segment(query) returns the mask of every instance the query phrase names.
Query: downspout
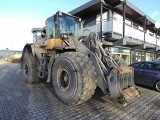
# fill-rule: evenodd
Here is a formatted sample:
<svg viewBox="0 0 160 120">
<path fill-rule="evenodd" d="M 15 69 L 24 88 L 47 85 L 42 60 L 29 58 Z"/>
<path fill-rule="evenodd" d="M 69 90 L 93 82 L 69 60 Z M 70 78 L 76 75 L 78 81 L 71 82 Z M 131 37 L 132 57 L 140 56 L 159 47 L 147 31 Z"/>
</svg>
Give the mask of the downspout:
<svg viewBox="0 0 160 120">
<path fill-rule="evenodd" d="M 108 11 L 108 17 L 107 22 L 110 22 L 110 24 L 108 25 L 112 26 L 108 28 L 111 28 L 108 30 L 112 33 L 110 34 L 113 35 L 113 29 L 114 31 L 113 27 L 114 21 L 114 16 L 113 18 L 114 14 L 114 13 L 110 8 Z"/>
<path fill-rule="evenodd" d="M 102 21 L 103 17 L 102 19 L 103 13 L 103 2 L 101 2 L 100 9 L 100 39 L 102 42 L 102 36 L 103 38 L 102 31 Z"/>
<path fill-rule="evenodd" d="M 123 35 L 122 35 L 124 39 L 125 35 L 125 16 L 126 6 L 126 2 L 124 2 L 123 5 Z"/>
<path fill-rule="evenodd" d="M 146 16 L 144 19 L 143 31 L 144 29 L 144 44 L 146 41 L 145 40 L 146 28 Z"/>
<path fill-rule="evenodd" d="M 158 32 L 158 28 L 156 28 L 156 58 L 160 57 L 159 56 L 157 50 L 157 40 Z"/>
<path fill-rule="evenodd" d="M 158 28 L 156 28 L 156 48 L 157 46 L 157 40 L 158 32 Z"/>
</svg>

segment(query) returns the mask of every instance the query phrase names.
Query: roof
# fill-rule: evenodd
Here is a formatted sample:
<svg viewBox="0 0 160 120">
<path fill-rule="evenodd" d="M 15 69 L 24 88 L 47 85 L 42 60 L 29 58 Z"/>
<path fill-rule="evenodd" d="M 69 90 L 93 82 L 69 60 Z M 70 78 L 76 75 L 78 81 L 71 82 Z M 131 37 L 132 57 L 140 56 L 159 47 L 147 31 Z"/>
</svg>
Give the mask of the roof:
<svg viewBox="0 0 160 120">
<path fill-rule="evenodd" d="M 30 31 L 33 33 L 36 32 L 40 32 L 44 29 L 42 28 L 34 28 Z"/>
<path fill-rule="evenodd" d="M 72 14 L 79 17 L 84 18 L 84 17 L 89 15 L 90 14 L 96 13 L 100 13 L 100 5 L 102 2 L 107 5 L 105 6 L 108 7 L 110 9 L 111 9 L 116 12 L 122 15 L 123 11 L 123 3 L 126 2 L 126 18 L 127 18 L 133 21 L 142 26 L 143 26 L 145 17 L 146 19 L 146 28 L 155 33 L 156 33 L 155 23 L 156 21 L 154 20 L 141 10 L 129 1 L 128 0 L 124 1 L 120 0 L 92 0 L 87 3 L 69 12 Z"/>
</svg>

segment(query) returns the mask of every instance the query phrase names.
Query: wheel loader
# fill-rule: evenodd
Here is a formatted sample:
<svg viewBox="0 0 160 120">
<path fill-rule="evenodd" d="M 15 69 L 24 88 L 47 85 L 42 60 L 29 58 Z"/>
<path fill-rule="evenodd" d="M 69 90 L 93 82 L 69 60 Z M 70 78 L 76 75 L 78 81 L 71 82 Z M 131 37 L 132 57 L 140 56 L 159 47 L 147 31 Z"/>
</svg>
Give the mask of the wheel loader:
<svg viewBox="0 0 160 120">
<path fill-rule="evenodd" d="M 27 83 L 36 83 L 41 81 L 45 78 L 45 74 L 47 74 L 47 81 L 52 83 L 56 94 L 59 99 L 63 102 L 69 105 L 76 105 L 81 104 L 85 102 L 90 99 L 95 92 L 95 90 L 98 86 L 104 94 L 108 94 L 111 100 L 117 103 L 125 105 L 131 100 L 140 94 L 134 83 L 134 72 L 133 68 L 128 66 L 124 64 L 124 61 L 117 57 L 112 55 L 107 51 L 105 49 L 103 44 L 96 33 L 91 33 L 87 36 L 78 37 L 80 27 L 82 24 L 82 20 L 79 18 L 70 14 L 58 11 L 57 13 L 50 17 L 45 21 L 45 27 L 41 28 L 32 28 L 33 38 L 33 43 L 25 45 L 23 50 L 21 62 L 21 67 L 23 70 L 24 78 Z"/>
</svg>

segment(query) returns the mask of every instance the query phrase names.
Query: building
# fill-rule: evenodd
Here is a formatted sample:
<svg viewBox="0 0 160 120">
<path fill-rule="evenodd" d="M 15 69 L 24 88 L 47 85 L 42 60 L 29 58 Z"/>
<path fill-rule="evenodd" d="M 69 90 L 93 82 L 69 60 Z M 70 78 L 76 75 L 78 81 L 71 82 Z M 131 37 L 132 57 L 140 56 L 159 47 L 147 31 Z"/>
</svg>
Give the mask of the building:
<svg viewBox="0 0 160 120">
<path fill-rule="evenodd" d="M 107 48 L 112 54 L 116 54 L 122 57 L 126 62 L 128 64 L 138 61 L 151 61 L 159 57 L 160 45 L 160 29 L 158 32 L 158 28 L 155 27 L 156 21 L 155 21 L 138 8 L 129 1 L 127 0 L 91 0 L 91 1 L 71 11 L 70 13 L 83 19 L 84 21 L 84 25 L 82 30 L 81 28 L 81 35 L 88 35 L 89 33 L 86 29 L 90 30 L 91 32 L 95 32 L 99 34 L 99 36 L 104 43 L 105 43 Z"/>
<path fill-rule="evenodd" d="M 22 54 L 22 51 L 8 50 L 9 49 L 5 50 L 0 50 L 0 60 L 2 57 L 2 59 L 11 57 L 12 56 L 16 54 Z"/>
</svg>

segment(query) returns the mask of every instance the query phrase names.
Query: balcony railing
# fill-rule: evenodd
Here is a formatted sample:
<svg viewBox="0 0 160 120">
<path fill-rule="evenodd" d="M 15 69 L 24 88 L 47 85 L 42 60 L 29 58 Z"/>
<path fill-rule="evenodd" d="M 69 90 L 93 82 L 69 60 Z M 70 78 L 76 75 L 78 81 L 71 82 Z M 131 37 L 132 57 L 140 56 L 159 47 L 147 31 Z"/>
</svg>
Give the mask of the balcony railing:
<svg viewBox="0 0 160 120">
<path fill-rule="evenodd" d="M 103 33 L 110 32 L 118 33 L 118 34 L 122 35 L 123 33 L 123 22 L 119 20 L 112 19 L 108 21 L 107 20 L 103 20 L 102 25 L 102 29 Z M 140 41 L 144 41 L 144 32 L 141 30 L 135 28 L 130 25 L 127 25 L 126 23 L 125 28 L 125 36 L 127 37 L 136 38 L 134 39 L 139 39 Z M 80 35 L 85 35 L 85 36 L 89 35 L 89 31 L 85 30 L 86 29 L 90 30 L 92 32 L 96 32 L 96 33 L 100 32 L 100 22 L 96 22 L 98 23 L 95 25 L 90 25 L 86 26 L 82 29 L 80 31 Z M 156 45 L 156 37 L 153 35 L 152 37 L 149 33 L 145 33 L 145 41 L 148 43 Z M 160 46 L 160 39 L 157 39 L 157 45 Z"/>
<path fill-rule="evenodd" d="M 150 35 L 146 33 L 145 36 L 145 41 L 152 44 L 156 45 L 156 38 L 155 37 Z M 158 41 L 158 40 L 157 39 L 157 41 Z M 157 45 L 158 45 L 158 44 L 157 43 Z M 160 44 L 159 43 L 159 45 L 160 45 Z"/>
<path fill-rule="evenodd" d="M 82 29 L 80 29 L 79 34 L 79 36 L 88 36 L 90 32 L 95 32 L 96 33 L 100 31 L 100 29 L 97 29 L 98 25 L 90 25 L 92 26 L 89 25 L 87 26 L 86 26 Z"/>
</svg>

